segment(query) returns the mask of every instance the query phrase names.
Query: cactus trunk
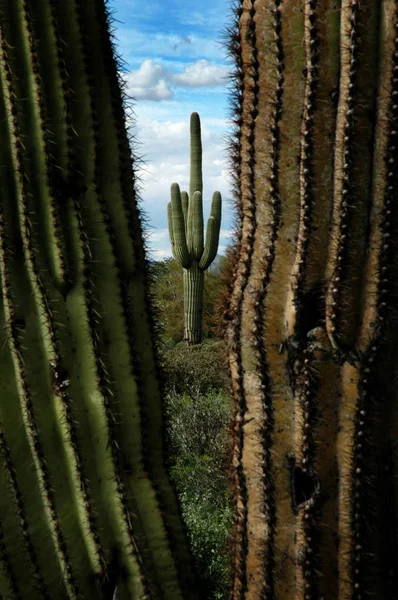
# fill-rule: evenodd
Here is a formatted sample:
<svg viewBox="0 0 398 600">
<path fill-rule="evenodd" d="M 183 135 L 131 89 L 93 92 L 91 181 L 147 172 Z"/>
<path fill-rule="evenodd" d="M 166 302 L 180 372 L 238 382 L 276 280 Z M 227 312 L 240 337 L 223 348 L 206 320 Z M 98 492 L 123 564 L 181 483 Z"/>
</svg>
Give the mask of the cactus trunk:
<svg viewBox="0 0 398 600">
<path fill-rule="evenodd" d="M 236 22 L 230 33 L 230 49 L 236 62 L 234 104 L 236 130 L 231 146 L 240 223 L 234 284 L 227 315 L 231 379 L 237 408 L 235 425 L 236 511 L 233 600 L 295 600 L 396 598 L 398 571 L 395 559 L 398 541 L 398 406 L 395 386 L 398 370 L 396 343 L 398 332 L 398 171 L 398 2 L 389 0 L 245 0 L 238 2 Z"/>
<path fill-rule="evenodd" d="M 197 262 L 194 261 L 189 269 L 184 269 L 183 273 L 184 293 L 184 339 L 189 345 L 198 344 L 202 341 L 202 323 L 204 280 L 204 271 L 200 269 Z"/>
<path fill-rule="evenodd" d="M 163 449 L 162 408 L 147 295 L 146 266 L 132 165 L 116 63 L 109 32 L 109 15 L 102 0 L 56 2 L 52 0 L 0 0 L 0 337 L 0 597 L 14 600 L 115 598 L 126 599 L 196 597 L 191 562 L 176 499 L 164 465 Z"/>
</svg>

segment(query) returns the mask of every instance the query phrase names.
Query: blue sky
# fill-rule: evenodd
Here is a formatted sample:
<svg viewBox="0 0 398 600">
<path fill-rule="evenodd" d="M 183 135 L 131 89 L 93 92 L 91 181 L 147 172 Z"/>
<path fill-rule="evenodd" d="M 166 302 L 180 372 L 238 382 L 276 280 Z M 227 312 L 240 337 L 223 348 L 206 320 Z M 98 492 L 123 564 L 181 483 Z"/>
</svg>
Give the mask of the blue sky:
<svg viewBox="0 0 398 600">
<path fill-rule="evenodd" d="M 221 228 L 220 253 L 228 243 L 231 231 L 230 182 L 228 178 L 228 165 L 225 145 L 225 136 L 228 130 L 228 77 L 229 67 L 225 51 L 221 44 L 225 27 L 231 22 L 230 0 L 163 0 L 144 3 L 137 0 L 111 0 L 109 4 L 115 20 L 113 24 L 117 49 L 126 64 L 124 76 L 127 92 L 135 98 L 133 106 L 135 118 L 131 131 L 137 140 L 134 146 L 135 153 L 143 157 L 144 161 L 141 171 L 141 191 L 142 205 L 149 222 L 149 247 L 154 258 L 171 256 L 166 214 L 171 184 L 178 181 L 182 189 L 187 189 L 189 181 L 189 115 L 195 111 L 200 114 L 202 126 L 204 201 L 205 221 L 209 212 L 211 196 L 214 190 L 221 191 L 223 198 L 223 218 Z"/>
</svg>

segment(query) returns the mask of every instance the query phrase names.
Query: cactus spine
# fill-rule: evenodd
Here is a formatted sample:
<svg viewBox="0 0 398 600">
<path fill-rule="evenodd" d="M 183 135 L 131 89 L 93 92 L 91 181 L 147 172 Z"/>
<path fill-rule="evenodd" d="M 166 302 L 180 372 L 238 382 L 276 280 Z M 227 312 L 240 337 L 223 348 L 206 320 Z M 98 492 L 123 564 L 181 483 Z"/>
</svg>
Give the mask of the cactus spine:
<svg viewBox="0 0 398 600">
<path fill-rule="evenodd" d="M 181 193 L 178 184 L 174 183 L 171 187 L 171 201 L 168 205 L 168 218 L 169 232 L 173 256 L 183 268 L 184 294 L 184 339 L 189 344 L 197 344 L 201 342 L 202 336 L 202 312 L 203 306 L 204 272 L 210 265 L 217 254 L 221 221 L 221 194 L 217 191 L 213 193 L 211 212 L 207 225 L 205 246 L 204 241 L 203 207 L 202 200 L 203 183 L 202 174 L 202 150 L 200 121 L 198 113 L 192 113 L 190 121 L 190 191 Z"/>
<path fill-rule="evenodd" d="M 236 21 L 230 32 L 230 50 L 235 60 L 234 106 L 236 133 L 230 143 L 240 224 L 234 284 L 227 313 L 230 369 L 237 410 L 234 462 L 236 469 L 235 573 L 232 597 L 236 600 L 297 600 L 385 598 L 396 597 L 398 570 L 393 558 L 398 545 L 398 450 L 397 443 L 398 409 L 394 382 L 397 376 L 398 172 L 398 4 L 397 0 L 244 0 L 237 2 Z"/>
<path fill-rule="evenodd" d="M 196 597 L 189 554 L 176 500 L 163 463 L 162 412 L 146 286 L 145 262 L 132 165 L 116 63 L 109 32 L 109 16 L 103 0 L 57 2 L 53 0 L 0 0 L 0 324 L 1 340 L 0 387 L 0 597 L 17 600 L 114 598 L 125 599 Z"/>
</svg>

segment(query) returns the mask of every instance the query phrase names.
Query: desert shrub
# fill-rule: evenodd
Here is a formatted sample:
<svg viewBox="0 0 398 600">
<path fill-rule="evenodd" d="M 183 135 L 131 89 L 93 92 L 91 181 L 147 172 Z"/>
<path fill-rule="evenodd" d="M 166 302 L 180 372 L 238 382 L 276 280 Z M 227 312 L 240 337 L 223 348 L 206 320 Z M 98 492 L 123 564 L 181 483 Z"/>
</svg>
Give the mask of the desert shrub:
<svg viewBox="0 0 398 600">
<path fill-rule="evenodd" d="M 231 401 L 224 391 L 213 390 L 196 396 L 168 394 L 166 404 L 171 472 L 179 496 L 191 546 L 203 587 L 205 600 L 221 600 L 227 598 L 230 574 L 230 559 L 227 551 L 233 516 L 232 500 L 229 493 L 227 473 L 231 455 L 231 443 L 227 432 L 231 417 Z"/>
<path fill-rule="evenodd" d="M 165 377 L 167 392 L 176 395 L 187 394 L 194 397 L 207 392 L 211 389 L 226 389 L 227 385 L 225 363 L 223 348 L 223 342 L 211 340 L 207 340 L 201 344 L 196 346 L 188 346 L 184 343 L 178 344 L 171 348 L 164 348 L 162 352 L 162 360 L 165 373 Z"/>
</svg>

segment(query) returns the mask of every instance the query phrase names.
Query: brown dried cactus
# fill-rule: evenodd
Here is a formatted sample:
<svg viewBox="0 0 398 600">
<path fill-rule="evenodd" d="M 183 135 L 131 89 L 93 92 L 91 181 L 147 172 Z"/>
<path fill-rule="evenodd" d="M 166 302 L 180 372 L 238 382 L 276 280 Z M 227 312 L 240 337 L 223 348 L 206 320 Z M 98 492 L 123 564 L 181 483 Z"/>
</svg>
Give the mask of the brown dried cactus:
<svg viewBox="0 0 398 600">
<path fill-rule="evenodd" d="M 234 91 L 235 133 L 230 144 L 240 222 L 234 284 L 227 312 L 230 372 L 237 410 L 234 461 L 236 469 L 236 512 L 233 599 L 293 600 L 397 598 L 398 571 L 394 558 L 398 545 L 397 508 L 397 441 L 398 412 L 394 382 L 397 372 L 397 334 L 398 214 L 397 155 L 398 105 L 398 4 L 397 0 L 241 0 L 236 9 L 236 22 L 229 32 L 230 50 L 235 59 Z"/>
</svg>

